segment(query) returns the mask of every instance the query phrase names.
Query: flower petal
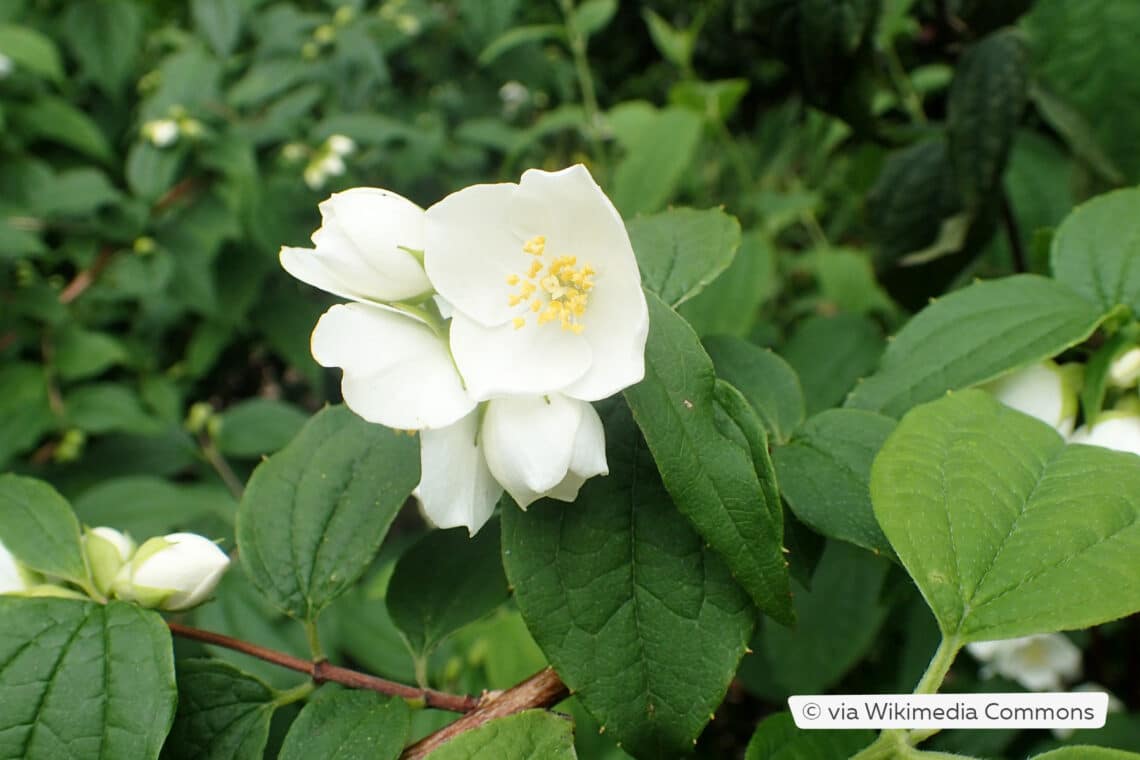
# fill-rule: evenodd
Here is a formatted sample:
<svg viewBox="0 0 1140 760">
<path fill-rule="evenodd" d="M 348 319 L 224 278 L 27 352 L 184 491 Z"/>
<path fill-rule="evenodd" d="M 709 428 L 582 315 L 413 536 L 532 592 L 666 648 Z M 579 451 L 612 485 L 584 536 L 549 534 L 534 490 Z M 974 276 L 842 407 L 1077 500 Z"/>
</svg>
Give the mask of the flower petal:
<svg viewBox="0 0 1140 760">
<path fill-rule="evenodd" d="M 488 329 L 457 311 L 452 318 L 450 340 L 452 355 L 472 397 L 479 402 L 499 396 L 550 393 L 571 384 L 585 373 L 591 365 L 591 349 L 584 337 L 562 329 L 554 322 L 538 326 L 533 318 L 522 329 L 515 329 L 511 323 Z"/>
<path fill-rule="evenodd" d="M 482 426 L 482 439 L 488 466 L 495 478 L 523 509 L 561 483 L 568 473 L 575 449 L 575 434 L 580 425 L 585 404 L 556 394 L 536 396 L 496 399 L 488 403 Z"/>
<path fill-rule="evenodd" d="M 582 322 L 584 329 L 581 336 L 589 343 L 591 350 L 591 362 L 588 371 L 561 391 L 567 395 L 585 401 L 594 401 L 606 398 L 642 380 L 645 373 L 644 356 L 649 327 L 649 318 L 646 300 L 638 279 L 620 281 L 618 272 L 603 273 L 599 271 L 598 280 Z"/>
<path fill-rule="evenodd" d="M 1069 442 L 1096 446 L 1140 455 L 1140 417 L 1124 413 L 1110 412 L 1101 417 L 1091 429 L 1086 426 L 1081 427 L 1069 438 Z"/>
<path fill-rule="evenodd" d="M 290 274 L 311 285 L 354 300 L 399 301 L 430 292 L 432 287 L 419 261 L 399 246 L 422 251 L 424 243 L 424 212 L 420 207 L 399 195 L 376 188 L 356 188 L 334 195 L 320 204 L 323 225 L 311 236 L 316 249 L 283 248 L 280 255 L 281 264 Z"/>
<path fill-rule="evenodd" d="M 467 527 L 473 536 L 489 519 L 503 490 L 488 468 L 478 437 L 479 413 L 472 412 L 457 422 L 444 428 L 425 430 L 421 433 L 421 481 L 417 489 L 417 495 L 426 514 L 435 525 L 441 528 Z"/>
<path fill-rule="evenodd" d="M 529 263 L 522 249 L 525 239 L 514 232 L 510 222 L 511 199 L 517 186 L 509 183 L 475 185 L 457 191 L 430 207 L 425 214 L 425 266 L 428 276 L 440 294 L 468 317 L 486 326 L 494 326 L 509 322 L 516 310 L 509 307 L 506 279 Z"/>
<path fill-rule="evenodd" d="M 582 417 L 575 437 L 569 472 L 561 482 L 547 493 L 548 497 L 571 503 L 575 500 L 582 485 L 591 477 L 608 474 L 608 466 L 606 458 L 604 429 L 600 418 L 592 405 L 586 404 L 582 409 Z"/>
<path fill-rule="evenodd" d="M 342 392 L 346 405 L 365 420 L 400 429 L 423 429 L 450 425 L 471 411 L 476 406 L 466 392 L 451 360 L 446 343 L 422 323 L 387 310 L 364 304 L 335 305 L 322 316 L 313 333 L 311 345 L 314 358 L 323 366 L 343 368 Z"/>
</svg>

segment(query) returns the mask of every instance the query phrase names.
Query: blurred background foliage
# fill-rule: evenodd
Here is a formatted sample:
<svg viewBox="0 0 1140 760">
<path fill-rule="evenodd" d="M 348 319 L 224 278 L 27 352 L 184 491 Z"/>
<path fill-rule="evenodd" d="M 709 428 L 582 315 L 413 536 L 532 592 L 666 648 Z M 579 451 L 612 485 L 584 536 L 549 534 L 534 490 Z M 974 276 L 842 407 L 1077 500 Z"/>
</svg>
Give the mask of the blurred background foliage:
<svg viewBox="0 0 1140 760">
<path fill-rule="evenodd" d="M 235 497 L 259 458 L 283 446 L 315 408 L 337 398 L 337 378 L 311 361 L 307 336 L 331 299 L 290 279 L 276 264 L 280 245 L 303 245 L 319 223 L 318 202 L 337 190 L 364 184 L 389 188 L 426 205 L 469 183 L 515 179 L 523 169 L 586 162 L 627 220 L 674 205 L 721 206 L 743 223 L 743 244 L 729 271 L 680 310 L 703 335 L 728 334 L 774 348 L 799 375 L 808 415 L 835 405 L 875 366 L 887 336 L 930 298 L 979 276 L 1044 271 L 1049 231 L 1079 200 L 1140 179 L 1134 127 L 1140 120 L 1140 4 L 1132 0 L 436 0 L 274 2 L 270 0 L 0 0 L 0 467 L 48 479 L 73 501 L 84 522 L 127 528 L 142 537 L 184 528 L 232 539 Z M 906 692 L 936 639 L 900 572 L 832 549 L 813 570 L 863 579 L 856 588 L 867 597 L 840 643 L 824 623 L 799 659 L 781 656 L 790 644 L 766 629 L 702 747 L 713 755 L 746 742 L 761 704 L 777 705 L 797 685 L 881 690 L 884 677 Z M 420 529 L 413 515 L 383 553 L 372 576 L 324 618 L 330 650 L 377 673 L 411 681 L 417 671 L 382 603 L 395 558 Z M 543 664 L 516 612 L 503 608 L 441 645 L 430 662 L 433 684 L 453 690 L 507 687 Z M 196 613 L 200 625 L 301 654 L 305 644 L 233 573 L 218 601 Z M 1008 732 L 947 732 L 942 749 L 993 756 L 1041 739 Z M 1123 685 L 1127 674 L 1110 671 L 1117 639 L 1097 636 L 1093 676 Z M 803 616 L 822 615 L 847 594 L 833 585 L 804 599 Z M 582 717 L 583 757 L 620 756 Z M 1124 715 L 1105 744 L 1140 750 L 1138 724 Z M 248 659 L 239 664 L 278 683 L 290 677 Z M 426 710 L 420 732 L 443 719 Z"/>
</svg>

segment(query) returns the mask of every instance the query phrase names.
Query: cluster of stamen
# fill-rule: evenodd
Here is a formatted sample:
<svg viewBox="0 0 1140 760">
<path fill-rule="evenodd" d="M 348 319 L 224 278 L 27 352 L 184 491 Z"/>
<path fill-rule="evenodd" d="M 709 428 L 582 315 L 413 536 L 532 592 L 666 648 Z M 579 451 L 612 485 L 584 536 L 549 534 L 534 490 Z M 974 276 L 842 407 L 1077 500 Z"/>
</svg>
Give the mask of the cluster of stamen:
<svg viewBox="0 0 1140 760">
<path fill-rule="evenodd" d="M 587 263 L 579 267 L 575 256 L 556 256 L 547 264 L 544 258 L 546 246 L 545 237 L 540 235 L 527 240 L 523 246 L 523 252 L 535 257 L 526 271 L 521 274 L 512 274 L 507 277 L 507 284 L 518 289 L 507 297 L 511 308 L 525 304 L 530 313 L 537 314 L 537 323 L 541 325 L 558 320 L 562 329 L 581 334 L 585 327 L 579 320 L 585 313 L 594 284 L 595 270 Z M 526 317 L 518 316 L 513 319 L 514 328 L 519 329 L 526 325 Z"/>
</svg>

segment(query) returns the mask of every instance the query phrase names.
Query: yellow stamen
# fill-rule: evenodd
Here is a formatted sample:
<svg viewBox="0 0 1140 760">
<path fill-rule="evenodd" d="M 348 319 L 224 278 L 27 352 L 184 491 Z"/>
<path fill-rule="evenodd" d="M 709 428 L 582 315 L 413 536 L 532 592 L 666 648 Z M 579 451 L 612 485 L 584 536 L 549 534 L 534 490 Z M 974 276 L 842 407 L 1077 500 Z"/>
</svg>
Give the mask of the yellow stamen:
<svg viewBox="0 0 1140 760">
<path fill-rule="evenodd" d="M 546 259 L 546 238 L 540 234 L 525 241 L 522 248 L 525 253 L 536 257 L 523 273 L 510 274 L 506 279 L 508 285 L 517 289 L 508 295 L 508 303 L 511 308 L 525 304 L 529 312 L 537 315 L 538 325 L 557 320 L 562 328 L 581 335 L 585 327 L 579 320 L 587 311 L 596 270 L 587 263 L 578 268 L 578 258 L 572 255 L 561 255 Z M 516 329 L 521 329 L 527 321 L 522 317 L 514 317 L 512 323 Z"/>
<path fill-rule="evenodd" d="M 522 328 L 525 324 L 525 319 L 521 317 L 515 317 L 513 320 L 513 325 L 516 330 Z"/>
<path fill-rule="evenodd" d="M 510 274 L 506 279 L 506 283 L 512 286 L 517 285 L 520 281 L 519 275 L 515 274 Z"/>
</svg>

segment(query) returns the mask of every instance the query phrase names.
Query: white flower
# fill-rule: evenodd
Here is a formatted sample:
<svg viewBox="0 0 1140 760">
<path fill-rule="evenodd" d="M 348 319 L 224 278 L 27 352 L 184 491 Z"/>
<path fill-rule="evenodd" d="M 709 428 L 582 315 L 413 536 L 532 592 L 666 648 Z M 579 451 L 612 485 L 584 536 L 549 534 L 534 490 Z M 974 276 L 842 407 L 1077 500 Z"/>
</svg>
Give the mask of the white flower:
<svg viewBox="0 0 1140 760">
<path fill-rule="evenodd" d="M 619 214 L 582 165 L 555 172 L 528 170 L 519 183 L 477 185 L 462 189 L 427 209 L 424 264 L 431 283 L 454 309 L 450 334 L 451 353 L 472 397 L 480 401 L 501 396 L 558 393 L 584 401 L 603 399 L 642 379 L 649 317 L 631 244 Z"/>
<path fill-rule="evenodd" d="M 173 119 L 160 119 L 145 122 L 141 129 L 141 134 L 154 145 L 161 148 L 171 145 L 177 141 L 180 133 L 179 124 Z"/>
<path fill-rule="evenodd" d="M 608 474 L 603 425 L 591 404 L 553 393 L 549 397 L 530 396 L 495 399 L 450 427 L 423 431 L 421 439 L 421 480 L 416 493 L 428 517 L 441 528 L 466 526 L 472 535 L 485 524 L 505 489 L 523 509 L 543 496 L 572 503 L 585 481 L 594 476 Z"/>
<path fill-rule="evenodd" d="M 356 145 L 352 139 L 346 136 L 338 134 L 333 134 L 326 141 L 326 145 L 331 152 L 339 156 L 347 155 L 355 151 Z"/>
<path fill-rule="evenodd" d="M 114 593 L 118 598 L 169 611 L 181 611 L 205 602 L 223 576 L 230 562 L 229 557 L 215 544 L 202 536 L 186 533 L 176 533 L 159 538 L 152 538 L 141 546 L 130 561 L 120 571 L 114 582 Z"/>
<path fill-rule="evenodd" d="M 82 538 L 84 549 L 96 588 L 102 593 L 108 593 L 117 575 L 125 563 L 129 561 L 137 548 L 135 542 L 128 536 L 108 527 L 96 527 L 85 532 Z"/>
<path fill-rule="evenodd" d="M 345 164 L 340 155 L 330 151 L 321 151 L 316 154 L 306 167 L 303 173 L 304 180 L 311 189 L 318 189 L 323 186 L 329 177 L 342 175 L 346 170 Z"/>
<path fill-rule="evenodd" d="M 24 569 L 2 543 L 0 543 L 0 594 L 21 593 L 28 591 L 36 585 L 37 581 L 34 574 Z"/>
<path fill-rule="evenodd" d="M 1114 360 L 1110 366 L 1108 374 L 1109 381 L 1112 385 L 1122 388 L 1129 388 L 1135 386 L 1140 378 L 1140 347 L 1133 347 Z"/>
<path fill-rule="evenodd" d="M 0 54 L 0 79 L 6 78 L 14 69 L 14 65 L 11 58 L 1 53 Z"/>
<path fill-rule="evenodd" d="M 1052 426 L 1064 437 L 1072 432 L 1078 408 L 1078 393 L 1081 369 L 1079 365 L 1071 364 L 1060 367 L 1050 360 L 1009 374 L 983 386 L 989 392 L 1005 405 L 1034 417 Z"/>
<path fill-rule="evenodd" d="M 970 643 L 967 647 L 969 653 L 986 666 L 982 669 L 983 678 L 998 675 L 1014 680 L 1031 691 L 1056 691 L 1062 688 L 1064 682 L 1076 680 L 1081 674 L 1081 651 L 1065 635 L 1054 633 L 1003 640 Z"/>
<path fill-rule="evenodd" d="M 1106 412 L 1100 415 L 1093 427 L 1083 426 L 1075 431 L 1068 442 L 1102 447 L 1115 450 L 1140 454 L 1140 417 L 1135 412 L 1119 410 Z"/>
</svg>

